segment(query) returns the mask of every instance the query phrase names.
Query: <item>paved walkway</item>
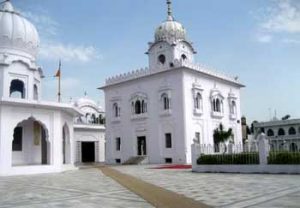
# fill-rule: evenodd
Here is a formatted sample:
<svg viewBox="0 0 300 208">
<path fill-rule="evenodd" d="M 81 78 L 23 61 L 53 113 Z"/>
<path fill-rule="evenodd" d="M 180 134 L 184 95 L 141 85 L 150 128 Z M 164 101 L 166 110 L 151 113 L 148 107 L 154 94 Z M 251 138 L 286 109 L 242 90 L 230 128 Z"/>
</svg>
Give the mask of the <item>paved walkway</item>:
<svg viewBox="0 0 300 208">
<path fill-rule="evenodd" d="M 20 207 L 29 208 L 50 208 L 58 207 L 87 208 L 122 208 L 126 207 L 135 208 L 149 208 L 153 206 L 135 194 L 129 191 L 110 178 L 103 175 L 99 169 L 83 169 L 85 170 L 74 171 L 58 174 L 48 174 L 28 176 L 8 177 L 0 177 L 0 208 Z"/>
<path fill-rule="evenodd" d="M 240 174 L 211 174 L 193 173 L 189 170 L 167 170 L 149 169 L 154 166 L 119 166 L 114 168 L 117 170 L 143 180 L 147 182 L 177 193 L 182 194 L 193 199 L 215 207 L 233 207 L 240 208 L 244 207 L 259 208 L 280 208 L 284 207 L 295 208 L 300 208 L 300 175 L 270 175 Z"/>
<path fill-rule="evenodd" d="M 100 169 L 104 174 L 112 178 L 131 191 L 137 194 L 156 207 L 161 208 L 208 208 L 210 207 L 198 201 L 188 198 L 183 195 L 173 192 L 143 181 L 138 179 L 134 177 L 120 172 L 111 168 L 105 167 Z"/>
</svg>

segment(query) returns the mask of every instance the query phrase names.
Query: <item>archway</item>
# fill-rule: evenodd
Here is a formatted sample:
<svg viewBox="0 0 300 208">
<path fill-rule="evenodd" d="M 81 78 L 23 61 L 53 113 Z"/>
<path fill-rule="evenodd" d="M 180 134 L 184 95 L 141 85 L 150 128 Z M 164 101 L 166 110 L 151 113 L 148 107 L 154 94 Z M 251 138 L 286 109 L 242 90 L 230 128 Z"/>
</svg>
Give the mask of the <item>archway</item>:
<svg viewBox="0 0 300 208">
<path fill-rule="evenodd" d="M 22 121 L 16 125 L 14 129 L 12 141 L 12 166 L 22 166 L 39 165 L 43 165 L 50 164 L 50 143 L 48 139 L 48 132 L 47 128 L 43 124 L 31 116 L 29 119 Z"/>
<path fill-rule="evenodd" d="M 297 144 L 293 143 L 291 143 L 289 147 L 289 151 L 292 152 L 297 152 L 298 151 L 298 147 Z"/>
<path fill-rule="evenodd" d="M 66 123 L 63 127 L 62 132 L 62 148 L 63 160 L 63 164 L 69 164 L 71 163 L 71 159 L 70 142 L 71 144 L 70 139 L 70 133 L 69 128 L 67 124 Z"/>
</svg>

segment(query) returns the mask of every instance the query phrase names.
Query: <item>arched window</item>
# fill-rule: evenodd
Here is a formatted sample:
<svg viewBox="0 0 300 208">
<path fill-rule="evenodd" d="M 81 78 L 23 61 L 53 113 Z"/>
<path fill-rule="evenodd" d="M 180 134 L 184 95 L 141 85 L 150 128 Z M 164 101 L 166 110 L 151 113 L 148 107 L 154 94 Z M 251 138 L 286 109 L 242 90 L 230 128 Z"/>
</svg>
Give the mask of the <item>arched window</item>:
<svg viewBox="0 0 300 208">
<path fill-rule="evenodd" d="M 267 136 L 274 136 L 274 131 L 271 129 L 270 128 L 267 132 Z"/>
<path fill-rule="evenodd" d="M 289 151 L 293 152 L 297 152 L 298 151 L 298 147 L 297 144 L 293 143 L 291 143 L 289 147 Z"/>
<path fill-rule="evenodd" d="M 290 127 L 288 132 L 290 136 L 291 135 L 295 135 L 296 133 L 296 131 L 294 127 Z"/>
<path fill-rule="evenodd" d="M 183 61 L 187 60 L 187 57 L 184 53 L 183 55 L 182 53 L 181 58 Z"/>
<path fill-rule="evenodd" d="M 163 110 L 167 110 L 170 109 L 170 100 L 167 94 L 165 93 L 163 93 L 161 97 L 163 105 Z"/>
<path fill-rule="evenodd" d="M 221 112 L 222 107 L 221 104 L 222 106 L 222 101 L 218 98 L 217 98 L 213 100 L 213 109 L 216 113 L 217 112 L 221 113 L 222 111 Z"/>
<path fill-rule="evenodd" d="M 141 107 L 141 101 L 137 100 L 135 103 L 135 114 L 141 114 L 142 110 L 141 109 L 142 105 Z"/>
<path fill-rule="evenodd" d="M 96 119 L 96 115 L 94 114 L 92 114 L 91 117 L 91 121 L 94 125 L 95 124 L 97 123 Z"/>
<path fill-rule="evenodd" d="M 113 112 L 115 117 L 120 117 L 120 109 L 117 103 L 114 103 L 113 106 Z"/>
<path fill-rule="evenodd" d="M 20 98 L 24 99 L 25 97 L 25 87 L 23 81 L 15 79 L 11 81 L 10 90 L 10 97 L 19 98 Z"/>
<path fill-rule="evenodd" d="M 195 100 L 195 109 L 201 109 L 202 107 L 202 97 L 200 93 L 197 93 Z"/>
<path fill-rule="evenodd" d="M 147 104 L 143 99 L 142 102 L 142 109 L 141 113 L 146 113 L 147 111 Z"/>
<path fill-rule="evenodd" d="M 233 101 L 231 102 L 230 111 L 231 114 L 236 114 L 236 103 L 237 102 Z"/>
<path fill-rule="evenodd" d="M 278 136 L 284 136 L 285 134 L 285 133 L 284 129 L 280 128 L 278 131 Z"/>
<path fill-rule="evenodd" d="M 166 60 L 166 59 L 165 55 L 161 54 L 160 56 L 159 54 L 158 60 L 161 64 L 165 64 Z"/>
<path fill-rule="evenodd" d="M 36 84 L 34 84 L 34 85 L 33 89 L 34 87 L 33 92 L 33 98 L 34 100 L 38 100 L 38 88 Z"/>
</svg>

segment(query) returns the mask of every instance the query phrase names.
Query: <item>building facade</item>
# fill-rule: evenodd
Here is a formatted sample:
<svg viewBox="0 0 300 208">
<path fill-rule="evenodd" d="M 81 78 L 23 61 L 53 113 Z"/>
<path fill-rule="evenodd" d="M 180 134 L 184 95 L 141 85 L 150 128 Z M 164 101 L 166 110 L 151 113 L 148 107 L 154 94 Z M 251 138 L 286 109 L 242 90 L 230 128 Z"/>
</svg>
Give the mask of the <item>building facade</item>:
<svg viewBox="0 0 300 208">
<path fill-rule="evenodd" d="M 149 44 L 147 54 L 149 58 L 149 67 L 113 77 L 106 80 L 105 86 L 101 87 L 105 93 L 106 117 L 106 162 L 110 164 L 123 163 L 135 157 L 144 156 L 147 163 L 191 163 L 191 143 L 196 142 L 203 144 L 213 144 L 213 132 L 221 123 L 227 128 L 233 128 L 233 142 L 242 144 L 241 126 L 240 119 L 241 115 L 240 108 L 240 90 L 243 86 L 237 79 L 214 71 L 202 65 L 197 65 L 194 61 L 195 48 L 187 38 L 186 31 L 182 24 L 174 20 L 171 8 L 171 1 L 167 1 L 168 5 L 168 11 L 167 20 L 158 26 L 155 32 L 155 40 Z"/>
<path fill-rule="evenodd" d="M 254 125 L 254 129 L 255 135 L 258 135 L 260 132 L 264 132 L 269 140 L 271 150 L 278 150 L 299 151 L 300 149 L 300 119 L 292 119 L 288 120 L 277 120 L 266 122 L 255 123 Z"/>
<path fill-rule="evenodd" d="M 72 105 L 52 102 L 41 101 L 43 72 L 36 62 L 36 56 L 38 52 L 39 44 L 39 36 L 35 27 L 19 13 L 15 12 L 11 2 L 7 1 L 0 6 L 0 175 L 30 174 L 56 172 L 74 168 L 75 157 L 74 152 L 75 145 L 73 138 L 74 134 L 73 129 L 73 117 L 81 114 L 80 111 L 76 110 Z"/>
<path fill-rule="evenodd" d="M 80 110 L 84 114 L 79 116 L 75 117 L 74 124 L 74 137 L 76 145 L 76 163 L 104 163 L 105 161 L 105 115 L 103 109 L 99 106 L 92 100 L 85 97 L 77 100 L 73 105 Z"/>
</svg>

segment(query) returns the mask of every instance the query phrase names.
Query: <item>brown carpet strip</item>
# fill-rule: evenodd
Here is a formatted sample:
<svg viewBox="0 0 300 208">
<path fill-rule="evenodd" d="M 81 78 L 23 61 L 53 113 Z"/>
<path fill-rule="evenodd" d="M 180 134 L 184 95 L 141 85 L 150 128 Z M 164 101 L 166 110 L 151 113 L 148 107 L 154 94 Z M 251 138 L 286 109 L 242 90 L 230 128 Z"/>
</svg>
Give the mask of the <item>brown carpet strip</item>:
<svg viewBox="0 0 300 208">
<path fill-rule="evenodd" d="M 151 204 L 155 207 L 160 208 L 208 208 L 211 207 L 200 202 L 176 193 L 146 182 L 142 180 L 136 178 L 127 174 L 122 173 L 112 168 L 106 167 L 100 167 L 100 170 L 107 176 L 111 178 L 129 190 L 138 195 Z"/>
</svg>

